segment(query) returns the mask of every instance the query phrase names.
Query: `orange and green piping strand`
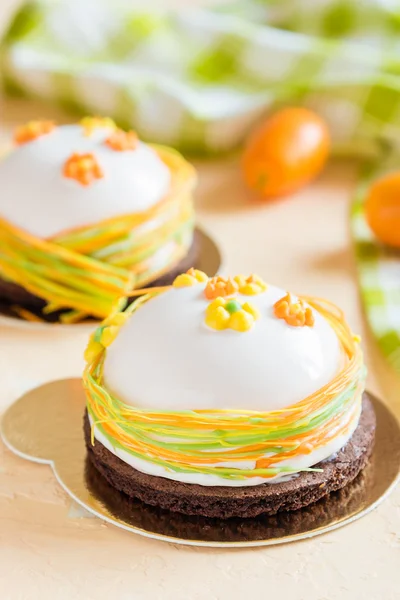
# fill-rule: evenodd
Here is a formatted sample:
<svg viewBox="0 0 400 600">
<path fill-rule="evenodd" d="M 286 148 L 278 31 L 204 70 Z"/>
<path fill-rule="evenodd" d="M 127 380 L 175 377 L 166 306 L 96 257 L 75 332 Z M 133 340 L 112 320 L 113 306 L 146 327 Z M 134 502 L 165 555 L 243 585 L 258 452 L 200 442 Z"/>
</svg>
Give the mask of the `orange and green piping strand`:
<svg viewBox="0 0 400 600">
<path fill-rule="evenodd" d="M 0 218 L 0 277 L 23 287 L 31 293 L 46 301 L 45 314 L 61 310 L 67 311 L 60 316 L 61 322 L 77 322 L 89 315 L 104 320 L 117 299 L 148 283 L 167 272 L 185 256 L 191 243 L 194 220 L 192 193 L 194 182 L 194 170 L 174 150 L 160 146 L 153 147 L 170 170 L 172 179 L 169 194 L 156 205 L 142 213 L 123 215 L 89 226 L 65 231 L 56 236 L 45 240 L 38 238 Z M 171 244 L 171 251 L 167 260 L 160 265 L 156 261 L 156 253 L 167 244 Z M 153 221 L 156 225 L 151 230 L 141 232 L 139 227 Z"/>
<path fill-rule="evenodd" d="M 93 335 L 86 351 L 87 364 L 83 379 L 86 392 L 88 410 L 92 424 L 92 443 L 94 443 L 94 428 L 98 429 L 114 447 L 122 449 L 136 457 L 158 465 L 175 472 L 209 474 L 232 480 L 244 480 L 255 477 L 269 478 L 299 470 L 290 466 L 290 459 L 309 453 L 333 439 L 349 431 L 359 414 L 366 371 L 359 343 L 345 322 L 341 311 L 328 302 L 311 298 L 300 298 L 326 319 L 334 330 L 340 343 L 345 361 L 343 368 L 331 381 L 316 392 L 295 405 L 282 409 L 267 412 L 222 409 L 173 411 L 147 410 L 127 405 L 105 388 L 103 381 L 103 366 L 107 348 L 113 341 L 124 324 L 141 305 L 170 287 L 148 291 L 123 311 L 125 301 L 121 301 Z M 222 462 L 228 464 L 242 460 L 255 462 L 255 469 L 242 469 L 217 464 Z"/>
</svg>

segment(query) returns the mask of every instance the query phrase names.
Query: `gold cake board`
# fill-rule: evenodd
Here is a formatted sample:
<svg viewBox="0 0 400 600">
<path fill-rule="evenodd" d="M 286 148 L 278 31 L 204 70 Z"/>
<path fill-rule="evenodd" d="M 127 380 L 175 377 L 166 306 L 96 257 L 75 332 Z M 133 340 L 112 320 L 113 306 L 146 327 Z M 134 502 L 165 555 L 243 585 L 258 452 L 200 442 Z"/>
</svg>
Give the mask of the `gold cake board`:
<svg viewBox="0 0 400 600">
<path fill-rule="evenodd" d="M 57 479 L 69 496 L 91 513 L 105 521 L 136 534 L 164 541 L 195 546 L 226 547 L 264 546 L 300 540 L 325 533 L 350 523 L 371 511 L 389 494 L 399 480 L 400 470 L 400 427 L 397 420 L 382 402 L 370 394 L 377 417 L 377 424 L 375 448 L 369 464 L 355 480 L 343 489 L 310 506 L 297 511 L 252 519 L 212 519 L 180 515 L 145 505 L 128 497 L 112 488 L 87 462 L 83 431 L 83 417 L 85 406 L 85 396 L 80 379 L 67 379 L 49 383 L 30 391 L 14 403 L 6 412 L 1 422 L 1 432 L 4 443 L 14 453 L 25 459 L 51 466 Z"/>
</svg>

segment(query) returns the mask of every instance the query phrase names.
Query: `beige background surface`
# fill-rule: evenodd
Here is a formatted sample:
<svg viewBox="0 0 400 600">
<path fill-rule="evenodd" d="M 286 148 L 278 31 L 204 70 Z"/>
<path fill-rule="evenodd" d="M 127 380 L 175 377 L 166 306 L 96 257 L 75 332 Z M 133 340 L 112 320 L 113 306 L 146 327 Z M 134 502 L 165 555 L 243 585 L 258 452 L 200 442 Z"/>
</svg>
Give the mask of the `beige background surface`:
<svg viewBox="0 0 400 600">
<path fill-rule="evenodd" d="M 400 487 L 373 513 L 350 526 L 310 541 L 270 548 L 224 551 L 175 546 L 137 537 L 83 515 L 71 502 L 56 483 L 49 467 L 31 464 L 15 457 L 0 444 L 0 597 L 5 600 L 85 600 L 109 598 L 116 600 L 215 600 L 274 597 L 278 599 L 321 600 L 400 599 Z M 400 415 L 400 381 L 386 365 L 365 329 L 359 300 L 348 228 L 348 207 L 355 180 L 355 165 L 343 163 L 332 164 L 314 185 L 287 200 L 271 204 L 254 204 L 241 183 L 235 158 L 227 158 L 208 163 L 197 163 L 201 180 L 197 196 L 198 221 L 212 233 L 224 251 L 227 267 L 231 272 L 256 271 L 273 283 L 304 293 L 325 296 L 343 307 L 353 328 L 362 334 L 369 368 L 369 388 L 381 396 Z M 0 327 L 0 413 L 25 390 L 42 382 L 80 374 L 86 335 L 82 332 L 33 332 Z M 0 143 L 18 122 L 53 112 L 31 103 L 7 102 L 0 105 Z M 14 0 L 0 0 L 0 30 L 11 10 L 19 3 Z"/>
</svg>

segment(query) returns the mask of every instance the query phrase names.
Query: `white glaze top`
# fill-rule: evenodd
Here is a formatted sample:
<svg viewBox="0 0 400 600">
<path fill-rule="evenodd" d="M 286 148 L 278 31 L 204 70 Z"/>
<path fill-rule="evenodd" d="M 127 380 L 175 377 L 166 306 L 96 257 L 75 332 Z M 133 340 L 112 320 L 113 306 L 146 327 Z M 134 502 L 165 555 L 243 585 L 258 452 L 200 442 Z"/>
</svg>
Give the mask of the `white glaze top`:
<svg viewBox="0 0 400 600">
<path fill-rule="evenodd" d="M 162 199 L 170 188 L 170 170 L 150 147 L 140 142 L 134 151 L 116 151 L 103 144 L 113 130 L 105 127 L 94 129 L 90 136 L 85 136 L 83 128 L 79 125 L 57 126 L 51 133 L 18 147 L 0 162 L 0 216 L 14 224 L 41 238 L 53 236 L 66 229 L 88 225 L 123 214 L 145 211 Z M 104 172 L 104 177 L 94 181 L 90 186 L 84 186 L 75 180 L 63 176 L 63 164 L 74 152 L 81 153 L 94 153 Z"/>
<path fill-rule="evenodd" d="M 324 318 L 316 310 L 314 327 L 292 327 L 273 315 L 273 304 L 285 294 L 284 290 L 271 286 L 264 293 L 253 296 L 237 296 L 241 302 L 252 302 L 262 314 L 249 332 L 239 332 L 231 330 L 217 331 L 209 328 L 204 324 L 206 306 L 210 303 L 204 296 L 204 283 L 191 287 L 172 289 L 152 299 L 135 312 L 107 351 L 104 367 L 105 386 L 126 403 L 141 407 L 167 409 L 195 409 L 214 408 L 268 411 L 285 407 L 300 401 L 330 381 L 338 371 L 341 361 L 341 352 L 337 336 Z"/>
</svg>

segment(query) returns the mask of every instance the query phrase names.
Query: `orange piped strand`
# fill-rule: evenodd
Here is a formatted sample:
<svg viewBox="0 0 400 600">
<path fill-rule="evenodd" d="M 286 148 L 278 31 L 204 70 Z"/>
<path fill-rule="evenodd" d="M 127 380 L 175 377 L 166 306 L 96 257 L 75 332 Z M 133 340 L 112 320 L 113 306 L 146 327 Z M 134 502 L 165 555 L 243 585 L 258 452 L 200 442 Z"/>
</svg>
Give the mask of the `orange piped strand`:
<svg viewBox="0 0 400 600">
<path fill-rule="evenodd" d="M 300 299 L 293 303 L 290 293 L 289 293 L 274 304 L 274 313 L 277 318 L 285 320 L 287 324 L 296 327 L 302 327 L 304 326 L 313 327 L 315 321 L 313 312 L 311 308 L 305 306 L 303 301 Z"/>
<path fill-rule="evenodd" d="M 284 461 L 294 458 L 310 454 L 321 446 L 326 445 L 338 437 L 346 435 L 354 425 L 354 419 L 359 415 L 359 403 L 354 404 L 351 414 L 351 418 L 343 424 L 342 422 L 343 415 L 339 414 L 311 435 L 308 433 L 298 435 L 292 440 L 289 438 L 286 439 L 287 445 L 293 440 L 298 444 L 293 450 L 288 449 L 284 454 Z M 275 457 L 263 458 L 265 457 L 256 460 L 256 468 L 273 468 L 277 462 Z M 354 397 L 359 397 L 360 389 Z"/>
<path fill-rule="evenodd" d="M 106 117 L 86 116 L 79 123 L 83 129 L 85 137 L 90 137 L 95 129 L 102 128 L 107 128 L 116 129 L 116 125 L 114 121 L 110 118 Z"/>
<path fill-rule="evenodd" d="M 31 121 L 24 125 L 17 128 L 14 135 L 14 142 L 18 145 L 22 145 L 26 143 L 30 142 L 40 137 L 50 133 L 54 130 L 56 126 L 53 121 L 45 120 L 34 120 L 36 121 Z"/>
<path fill-rule="evenodd" d="M 138 145 L 138 137 L 135 131 L 131 130 L 131 131 L 126 132 L 120 129 L 117 129 L 106 139 L 105 143 L 108 147 L 115 151 L 128 151 L 135 150 Z"/>
<path fill-rule="evenodd" d="M 65 177 L 74 179 L 84 186 L 87 186 L 93 183 L 96 179 L 100 179 L 104 177 L 104 173 L 93 153 L 82 154 L 74 153 L 69 158 L 64 165 L 63 173 Z"/>
</svg>

